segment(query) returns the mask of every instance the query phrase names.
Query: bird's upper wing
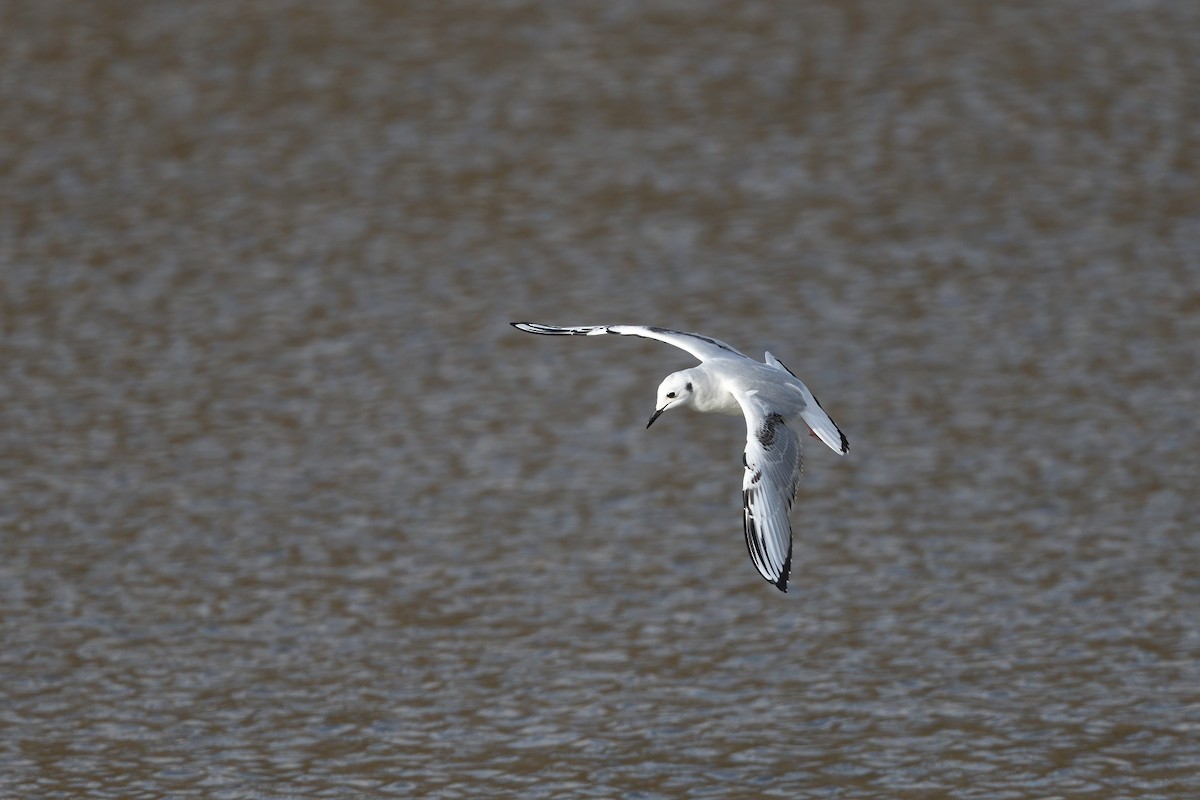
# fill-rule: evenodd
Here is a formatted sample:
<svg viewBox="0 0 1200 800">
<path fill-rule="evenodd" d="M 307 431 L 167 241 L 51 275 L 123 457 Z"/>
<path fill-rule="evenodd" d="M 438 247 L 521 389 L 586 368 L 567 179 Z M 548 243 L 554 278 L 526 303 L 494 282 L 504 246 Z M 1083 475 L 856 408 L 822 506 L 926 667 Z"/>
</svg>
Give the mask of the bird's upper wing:
<svg viewBox="0 0 1200 800">
<path fill-rule="evenodd" d="M 553 335 L 596 335 L 611 334 L 635 336 L 657 340 L 685 350 L 702 362 L 719 358 L 749 358 L 742 353 L 724 342 L 700 334 L 677 331 L 659 327 L 628 325 L 609 325 L 560 327 L 527 322 L 512 322 L 513 327 L 531 333 Z"/>
<path fill-rule="evenodd" d="M 747 425 L 747 443 L 744 455 L 745 468 L 743 486 L 745 538 L 751 558 L 761 575 L 785 593 L 792 561 L 792 533 L 789 516 L 801 472 L 801 448 L 799 436 L 788 426 L 783 416 L 766 408 L 751 394 L 735 394 L 744 412 Z"/>
</svg>

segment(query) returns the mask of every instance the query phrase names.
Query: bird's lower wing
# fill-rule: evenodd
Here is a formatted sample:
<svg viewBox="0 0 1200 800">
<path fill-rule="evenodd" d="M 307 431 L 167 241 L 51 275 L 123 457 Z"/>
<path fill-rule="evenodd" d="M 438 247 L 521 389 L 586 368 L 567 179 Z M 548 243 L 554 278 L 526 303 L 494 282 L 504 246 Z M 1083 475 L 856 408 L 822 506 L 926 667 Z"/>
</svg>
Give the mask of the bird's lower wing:
<svg viewBox="0 0 1200 800">
<path fill-rule="evenodd" d="M 801 447 L 799 438 L 780 414 L 765 411 L 750 398 L 740 398 L 747 420 L 747 442 L 744 458 L 745 468 L 743 486 L 745 539 L 751 559 L 762 576 L 785 593 L 792 561 L 792 533 L 789 515 L 801 472 Z"/>
</svg>

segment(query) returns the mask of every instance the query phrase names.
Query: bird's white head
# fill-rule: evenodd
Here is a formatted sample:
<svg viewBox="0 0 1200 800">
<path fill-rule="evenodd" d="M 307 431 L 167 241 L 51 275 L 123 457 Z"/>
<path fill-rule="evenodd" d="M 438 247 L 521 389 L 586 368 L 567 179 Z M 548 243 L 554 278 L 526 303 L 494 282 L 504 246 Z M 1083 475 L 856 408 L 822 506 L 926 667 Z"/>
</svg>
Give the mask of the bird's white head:
<svg viewBox="0 0 1200 800">
<path fill-rule="evenodd" d="M 689 406 L 694 405 L 696 377 L 691 369 L 670 374 L 663 380 L 658 389 L 654 413 L 646 425 L 647 429 L 665 411 L 671 408 Z"/>
</svg>

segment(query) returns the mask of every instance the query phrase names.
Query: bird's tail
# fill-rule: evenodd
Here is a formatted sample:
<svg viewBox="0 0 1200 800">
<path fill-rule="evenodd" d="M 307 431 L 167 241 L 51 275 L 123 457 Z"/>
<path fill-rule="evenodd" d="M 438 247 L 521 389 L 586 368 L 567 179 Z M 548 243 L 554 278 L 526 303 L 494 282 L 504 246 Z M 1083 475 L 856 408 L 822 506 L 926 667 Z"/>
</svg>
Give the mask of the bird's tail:
<svg viewBox="0 0 1200 800">
<path fill-rule="evenodd" d="M 849 450 L 849 444 L 845 435 L 821 406 L 818 400 L 796 376 L 780 361 L 768 351 L 765 355 L 765 363 L 783 371 L 795 379 L 798 386 L 792 387 L 798 390 L 805 400 L 806 406 L 801 413 L 801 417 L 812 433 L 834 451 L 844 455 Z"/>
</svg>

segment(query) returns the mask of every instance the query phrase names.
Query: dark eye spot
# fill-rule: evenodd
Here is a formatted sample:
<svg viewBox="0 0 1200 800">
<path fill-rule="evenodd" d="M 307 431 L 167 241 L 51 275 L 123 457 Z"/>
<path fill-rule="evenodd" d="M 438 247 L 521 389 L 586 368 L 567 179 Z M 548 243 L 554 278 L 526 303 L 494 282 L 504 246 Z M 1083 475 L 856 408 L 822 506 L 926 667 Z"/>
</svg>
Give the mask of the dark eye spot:
<svg viewBox="0 0 1200 800">
<path fill-rule="evenodd" d="M 672 392 L 667 393 L 666 397 L 669 398 L 674 398 L 676 395 L 676 393 L 672 391 Z"/>
<path fill-rule="evenodd" d="M 691 392 L 693 389 L 692 383 L 688 381 L 685 388 L 687 392 Z"/>
</svg>

